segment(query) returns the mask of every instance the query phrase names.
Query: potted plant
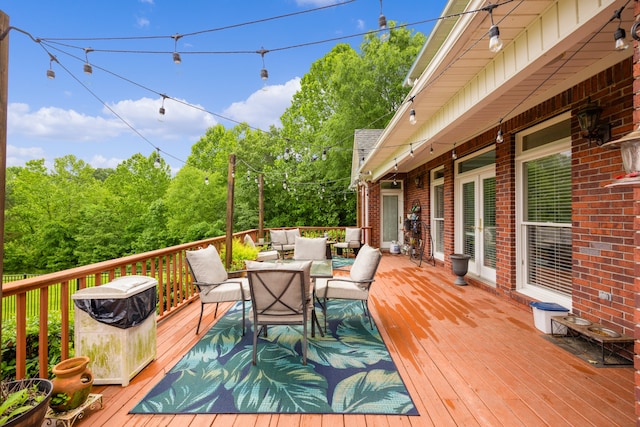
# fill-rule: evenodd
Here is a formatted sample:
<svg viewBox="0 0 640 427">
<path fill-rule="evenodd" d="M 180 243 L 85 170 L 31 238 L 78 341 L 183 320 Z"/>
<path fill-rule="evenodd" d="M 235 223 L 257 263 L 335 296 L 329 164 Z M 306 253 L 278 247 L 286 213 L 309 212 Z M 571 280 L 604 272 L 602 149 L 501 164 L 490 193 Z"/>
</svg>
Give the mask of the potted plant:
<svg viewBox="0 0 640 427">
<path fill-rule="evenodd" d="M 36 378 L 34 379 L 24 379 L 0 384 L 0 426 L 15 427 L 23 427 L 40 426 L 44 421 L 47 411 L 53 388 L 53 384 L 47 379 Z"/>
</svg>

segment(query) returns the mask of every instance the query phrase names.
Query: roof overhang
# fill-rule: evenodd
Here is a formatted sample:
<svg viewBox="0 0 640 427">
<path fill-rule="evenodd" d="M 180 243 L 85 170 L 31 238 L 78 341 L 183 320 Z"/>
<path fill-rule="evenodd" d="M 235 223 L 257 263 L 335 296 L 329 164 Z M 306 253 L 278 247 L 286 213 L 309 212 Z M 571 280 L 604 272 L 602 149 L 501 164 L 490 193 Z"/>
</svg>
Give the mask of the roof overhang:
<svg viewBox="0 0 640 427">
<path fill-rule="evenodd" d="M 414 84 L 405 101 L 397 111 L 364 161 L 357 166 L 357 172 L 371 171 L 371 179 L 377 180 L 392 172 L 407 172 L 428 161 L 430 153 L 434 156 L 450 151 L 453 147 L 493 128 L 497 130 L 501 121 L 505 121 L 564 91 L 585 79 L 633 55 L 633 49 L 614 51 L 614 32 L 618 27 L 618 20 L 610 22 L 615 11 L 623 5 L 620 1 L 530 0 L 505 3 L 493 10 L 493 17 L 505 46 L 497 54 L 488 50 L 488 33 L 491 22 L 488 12 L 461 13 L 482 9 L 487 4 L 485 0 L 450 0 L 441 16 L 457 14 L 456 18 L 438 21 L 406 78 Z M 622 11 L 622 28 L 630 28 L 634 21 L 632 6 Z M 409 111 L 412 107 L 416 111 L 417 125 L 409 124 Z"/>
</svg>

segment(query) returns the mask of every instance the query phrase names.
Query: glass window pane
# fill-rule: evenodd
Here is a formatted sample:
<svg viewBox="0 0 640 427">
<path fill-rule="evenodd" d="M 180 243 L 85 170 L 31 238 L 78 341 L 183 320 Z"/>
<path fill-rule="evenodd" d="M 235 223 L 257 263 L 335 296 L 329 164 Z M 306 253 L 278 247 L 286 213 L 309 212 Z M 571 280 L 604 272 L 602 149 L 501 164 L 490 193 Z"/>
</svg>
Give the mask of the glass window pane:
<svg viewBox="0 0 640 427">
<path fill-rule="evenodd" d="M 572 284 L 572 258 L 571 229 L 566 227 L 562 228 L 558 227 L 530 225 L 526 226 L 528 257 L 527 261 L 528 269 L 528 275 L 527 280 L 529 284 L 538 286 L 546 289 L 571 296 Z"/>
<path fill-rule="evenodd" d="M 570 118 L 554 125 L 552 125 L 540 130 L 524 136 L 522 140 L 522 152 L 545 145 L 571 136 L 571 125 Z"/>
<path fill-rule="evenodd" d="M 475 226 L 476 228 L 475 219 L 475 182 L 468 182 L 463 185 L 463 253 L 470 255 L 473 259 L 475 256 Z"/>
<path fill-rule="evenodd" d="M 496 224 L 495 193 L 496 195 L 496 182 L 495 177 L 483 179 L 483 216 L 484 220 L 483 229 L 483 252 L 484 254 L 483 265 L 495 269 L 496 267 L 496 246 L 495 242 Z"/>
<path fill-rule="evenodd" d="M 466 172 L 483 167 L 495 164 L 495 150 L 492 150 L 475 156 L 467 160 L 461 161 L 458 165 L 458 173 L 462 174 L 462 173 Z"/>
<path fill-rule="evenodd" d="M 569 151 L 560 153 L 530 161 L 524 164 L 526 192 L 525 203 L 526 203 L 524 220 L 530 222 L 545 222 L 571 224 L 571 156 Z"/>
<path fill-rule="evenodd" d="M 385 195 L 383 198 L 383 242 L 397 241 L 399 236 L 398 223 L 398 196 L 392 195 Z"/>
</svg>

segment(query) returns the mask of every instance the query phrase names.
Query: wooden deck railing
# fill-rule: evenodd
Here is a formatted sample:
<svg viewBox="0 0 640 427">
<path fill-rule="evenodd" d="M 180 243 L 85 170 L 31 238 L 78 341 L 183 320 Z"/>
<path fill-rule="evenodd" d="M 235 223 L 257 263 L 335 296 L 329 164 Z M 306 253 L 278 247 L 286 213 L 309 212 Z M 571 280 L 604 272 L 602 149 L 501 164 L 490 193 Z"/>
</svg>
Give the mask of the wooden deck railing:
<svg viewBox="0 0 640 427">
<path fill-rule="evenodd" d="M 69 321 L 72 313 L 71 296 L 75 291 L 94 285 L 99 287 L 107 277 L 107 282 L 124 275 L 142 275 L 154 277 L 158 280 L 157 295 L 158 295 L 157 320 L 161 321 L 197 298 L 197 293 L 192 285 L 185 259 L 185 252 L 201 246 L 214 245 L 219 251 L 225 240 L 224 236 L 175 246 L 84 266 L 3 284 L 3 298 L 15 298 L 16 316 L 16 379 L 22 379 L 26 376 L 27 340 L 27 315 L 29 311 L 27 305 L 27 292 L 39 292 L 38 304 L 39 332 L 39 375 L 44 378 L 48 378 L 48 303 L 50 298 L 57 298 L 60 302 L 61 324 L 61 360 L 68 359 L 70 350 L 70 332 Z M 344 238 L 344 227 L 299 227 L 304 236 L 317 236 L 329 231 L 331 237 L 339 240 Z M 256 229 L 234 233 L 234 237 L 242 239 L 247 233 L 257 242 L 258 232 Z M 53 289 L 59 295 L 49 295 Z M 268 241 L 268 230 L 265 230 L 265 236 Z"/>
</svg>

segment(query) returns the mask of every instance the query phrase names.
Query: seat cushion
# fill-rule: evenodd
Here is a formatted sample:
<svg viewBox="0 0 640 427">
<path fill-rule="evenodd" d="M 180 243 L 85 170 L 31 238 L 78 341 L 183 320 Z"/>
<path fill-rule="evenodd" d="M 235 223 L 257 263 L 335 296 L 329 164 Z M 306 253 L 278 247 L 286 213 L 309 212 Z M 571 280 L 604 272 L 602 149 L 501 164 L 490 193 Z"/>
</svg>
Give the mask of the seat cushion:
<svg viewBox="0 0 640 427">
<path fill-rule="evenodd" d="M 367 300 L 368 296 L 368 288 L 362 289 L 357 283 L 335 279 L 318 278 L 316 281 L 316 295 L 321 298 L 325 298 L 325 290 L 326 292 L 326 298 L 363 300 Z"/>
<path fill-rule="evenodd" d="M 350 277 L 353 281 L 372 280 L 377 268 L 382 255 L 379 249 L 375 249 L 369 245 L 365 244 L 360 250 L 350 270 Z"/>
<path fill-rule="evenodd" d="M 297 227 L 296 229 L 285 230 L 286 238 L 286 243 L 289 245 L 295 245 L 296 239 L 297 238 L 301 236 L 300 231 Z"/>
<path fill-rule="evenodd" d="M 244 237 L 244 244 L 247 246 L 252 247 L 256 247 L 255 243 L 251 236 L 248 234 L 247 233 Z"/>
<path fill-rule="evenodd" d="M 265 261 L 274 260 L 278 259 L 278 251 L 276 250 L 270 250 L 268 251 L 263 251 L 258 253 L 257 256 L 257 261 L 261 262 Z"/>
<path fill-rule="evenodd" d="M 287 240 L 286 231 L 284 230 L 270 230 L 270 233 L 272 245 L 279 244 L 287 244 Z"/>
<path fill-rule="evenodd" d="M 202 303 L 210 303 L 232 301 L 241 301 L 244 293 L 244 299 L 250 300 L 250 292 L 248 278 L 235 278 L 221 284 L 213 286 L 200 286 L 200 298 Z"/>
<path fill-rule="evenodd" d="M 326 246 L 327 238 L 324 237 L 320 238 L 313 238 L 297 237 L 295 245 L 293 258 L 296 260 L 319 260 L 326 259 Z"/>
<path fill-rule="evenodd" d="M 187 259 L 191 267 L 194 280 L 201 283 L 215 284 L 223 282 L 229 277 L 216 249 L 212 244 L 206 247 L 207 248 L 191 251 L 187 251 L 186 254 Z"/>
</svg>

